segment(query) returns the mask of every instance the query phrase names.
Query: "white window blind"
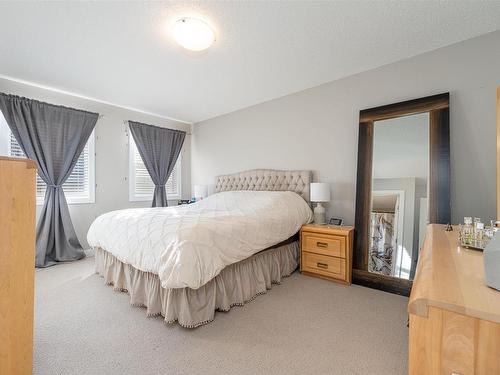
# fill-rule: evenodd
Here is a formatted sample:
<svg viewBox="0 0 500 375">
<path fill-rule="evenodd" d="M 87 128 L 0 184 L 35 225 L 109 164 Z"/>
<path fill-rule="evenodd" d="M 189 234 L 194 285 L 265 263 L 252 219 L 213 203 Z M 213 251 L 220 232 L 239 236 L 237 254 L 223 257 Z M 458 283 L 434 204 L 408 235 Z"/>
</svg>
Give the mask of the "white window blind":
<svg viewBox="0 0 500 375">
<path fill-rule="evenodd" d="M 13 134 L 9 128 L 9 135 L 8 154 L 9 156 L 16 157 L 24 158 L 26 157 L 24 153 L 15 138 Z M 41 179 L 39 175 L 37 174 L 36 188 L 37 200 L 43 200 L 45 194 L 46 186 L 45 182 Z"/>
<path fill-rule="evenodd" d="M 154 184 L 143 162 L 132 136 L 130 134 L 130 147 L 129 151 L 130 155 L 129 171 L 130 185 L 130 200 L 133 201 L 152 200 L 155 185 Z M 181 165 L 181 158 L 180 155 L 166 184 L 166 189 L 167 199 L 180 199 L 181 195 L 180 191 Z"/>
<path fill-rule="evenodd" d="M 79 157 L 71 174 L 63 185 L 63 189 L 65 193 L 66 199 L 69 204 L 78 203 L 93 203 L 95 190 L 93 171 L 94 163 L 94 134 L 93 132 Z M 14 157 L 26 157 L 2 115 L 0 111 L 0 123 L 1 133 L 7 134 L 8 141 L 7 150 L 7 155 Z M 37 197 L 37 203 L 42 203 L 45 196 L 46 184 L 37 174 L 37 185 L 36 189 Z"/>
</svg>

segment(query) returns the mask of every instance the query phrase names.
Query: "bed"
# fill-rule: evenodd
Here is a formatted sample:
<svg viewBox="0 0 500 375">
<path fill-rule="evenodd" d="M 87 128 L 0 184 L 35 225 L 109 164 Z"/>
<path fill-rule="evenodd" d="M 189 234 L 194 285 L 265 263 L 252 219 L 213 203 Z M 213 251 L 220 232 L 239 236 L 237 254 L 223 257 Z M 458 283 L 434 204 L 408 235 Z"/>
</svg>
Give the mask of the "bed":
<svg viewBox="0 0 500 375">
<path fill-rule="evenodd" d="M 214 195 L 194 204 L 163 208 L 147 208 L 113 211 L 99 216 L 90 227 L 87 238 L 90 245 L 95 251 L 95 271 L 104 278 L 106 284 L 113 286 L 115 290 L 129 292 L 131 305 L 146 307 L 147 316 L 162 315 L 167 323 L 177 322 L 183 327 L 194 328 L 212 321 L 216 311 L 228 311 L 234 306 L 243 304 L 266 292 L 298 268 L 299 248 L 297 233 L 302 225 L 312 220 L 309 198 L 310 171 L 254 170 L 216 177 Z"/>
</svg>

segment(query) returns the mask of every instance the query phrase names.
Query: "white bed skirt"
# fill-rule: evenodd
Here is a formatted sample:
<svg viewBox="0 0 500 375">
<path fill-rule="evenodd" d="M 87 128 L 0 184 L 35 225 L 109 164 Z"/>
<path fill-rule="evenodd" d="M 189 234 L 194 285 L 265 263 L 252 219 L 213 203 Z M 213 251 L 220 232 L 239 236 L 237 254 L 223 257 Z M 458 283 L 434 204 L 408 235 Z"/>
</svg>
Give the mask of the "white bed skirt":
<svg viewBox="0 0 500 375">
<path fill-rule="evenodd" d="M 133 267 L 118 260 L 111 254 L 100 248 L 95 248 L 95 261 L 96 273 L 104 277 L 106 284 L 114 286 L 114 290 L 125 291 L 130 294 L 130 303 L 135 306 L 143 306 L 147 308 L 146 315 L 151 316 L 162 315 L 166 323 L 173 323 L 177 321 L 181 326 L 188 328 L 194 328 L 210 322 L 214 319 L 215 311 L 229 311 L 232 306 L 240 306 L 271 289 L 272 284 L 279 284 L 282 278 L 290 275 L 298 267 L 299 251 L 299 243 L 295 241 L 256 254 L 249 258 L 229 266 L 222 270 L 220 274 L 198 289 L 183 288 L 179 289 L 166 289 L 161 287 L 158 275 L 138 270 Z"/>
</svg>

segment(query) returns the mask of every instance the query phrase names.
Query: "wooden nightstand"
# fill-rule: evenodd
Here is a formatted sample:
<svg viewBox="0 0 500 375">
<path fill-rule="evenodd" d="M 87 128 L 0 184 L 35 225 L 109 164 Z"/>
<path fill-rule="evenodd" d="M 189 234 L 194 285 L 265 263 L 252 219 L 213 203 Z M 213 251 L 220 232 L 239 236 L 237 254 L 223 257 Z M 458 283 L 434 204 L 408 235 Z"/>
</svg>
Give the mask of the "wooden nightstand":
<svg viewBox="0 0 500 375">
<path fill-rule="evenodd" d="M 302 227 L 300 232 L 301 254 L 300 269 L 301 273 L 308 275 L 327 279 L 347 284 L 351 284 L 352 276 L 352 255 L 354 228 L 350 226 L 331 226 L 325 225 L 307 224 Z"/>
</svg>

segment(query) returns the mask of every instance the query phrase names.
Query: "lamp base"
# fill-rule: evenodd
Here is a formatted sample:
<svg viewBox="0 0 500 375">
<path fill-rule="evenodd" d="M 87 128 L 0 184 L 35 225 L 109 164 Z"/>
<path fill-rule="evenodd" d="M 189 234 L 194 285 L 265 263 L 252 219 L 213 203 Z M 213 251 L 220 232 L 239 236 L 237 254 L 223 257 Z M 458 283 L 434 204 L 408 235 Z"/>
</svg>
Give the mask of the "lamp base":
<svg viewBox="0 0 500 375">
<path fill-rule="evenodd" d="M 319 201 L 314 209 L 314 223 L 317 224 L 326 224 L 326 212 L 325 208 Z"/>
</svg>

